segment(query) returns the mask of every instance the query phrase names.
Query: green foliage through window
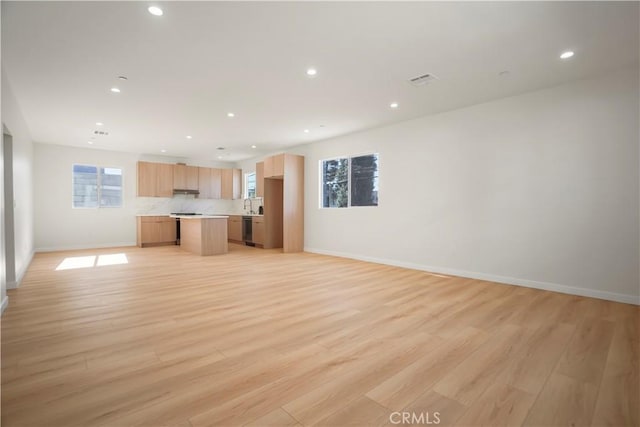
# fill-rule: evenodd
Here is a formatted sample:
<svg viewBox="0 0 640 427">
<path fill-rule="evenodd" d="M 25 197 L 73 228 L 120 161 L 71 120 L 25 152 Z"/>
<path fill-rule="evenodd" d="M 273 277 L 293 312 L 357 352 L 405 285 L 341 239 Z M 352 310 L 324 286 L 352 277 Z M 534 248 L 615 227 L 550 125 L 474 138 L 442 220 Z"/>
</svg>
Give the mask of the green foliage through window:
<svg viewBox="0 0 640 427">
<path fill-rule="evenodd" d="M 332 159 L 322 161 L 322 199 L 321 206 L 325 208 L 339 208 L 353 206 L 378 206 L 378 154 L 371 154 L 356 157 Z"/>
</svg>

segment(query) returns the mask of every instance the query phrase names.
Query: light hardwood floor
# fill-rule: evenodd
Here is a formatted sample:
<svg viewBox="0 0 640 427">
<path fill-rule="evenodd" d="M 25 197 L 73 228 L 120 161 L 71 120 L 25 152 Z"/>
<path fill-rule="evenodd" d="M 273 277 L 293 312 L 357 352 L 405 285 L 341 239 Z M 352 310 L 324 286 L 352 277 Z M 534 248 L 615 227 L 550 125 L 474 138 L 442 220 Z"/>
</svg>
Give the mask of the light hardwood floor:
<svg viewBox="0 0 640 427">
<path fill-rule="evenodd" d="M 290 254 L 231 245 L 229 255 L 198 258 L 175 247 L 109 249 L 37 254 L 20 289 L 9 292 L 10 304 L 2 319 L 2 426 L 208 426 L 265 425 L 390 426 L 393 412 L 413 412 L 421 422 L 434 421 L 436 411 L 441 425 L 639 426 L 639 309 L 635 306 L 304 253 Z M 55 271 L 64 258 L 121 253 L 125 253 L 129 263 Z"/>
</svg>

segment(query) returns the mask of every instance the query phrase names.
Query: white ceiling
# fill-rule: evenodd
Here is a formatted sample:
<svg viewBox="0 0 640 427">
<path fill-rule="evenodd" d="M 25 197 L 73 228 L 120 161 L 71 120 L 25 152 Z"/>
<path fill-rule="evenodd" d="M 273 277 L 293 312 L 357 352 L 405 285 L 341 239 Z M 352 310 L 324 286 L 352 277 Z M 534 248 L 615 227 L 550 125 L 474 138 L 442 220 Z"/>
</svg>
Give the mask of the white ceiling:
<svg viewBox="0 0 640 427">
<path fill-rule="evenodd" d="M 86 147 L 99 121 L 110 136 L 97 137 L 92 147 L 140 153 L 161 154 L 217 160 L 219 146 L 227 147 L 223 160 L 234 161 L 275 150 L 563 83 L 639 62 L 639 3 L 517 2 L 462 3 L 324 2 L 277 3 L 269 2 L 159 2 L 165 13 L 160 18 L 147 13 L 148 2 L 2 2 L 2 63 L 34 141 Z M 426 73 L 433 73 L 440 79 L 428 86 L 415 88 L 406 79 Z M 559 60 L 559 54 L 568 48 L 576 53 L 571 60 Z M 319 75 L 310 79 L 305 72 L 308 67 L 316 67 Z M 109 91 L 115 84 L 123 90 L 119 95 Z M 395 111 L 388 107 L 393 100 L 401 104 Z M 117 81 L 118 75 L 128 76 L 128 82 Z M 231 111 L 237 115 L 231 119 L 225 115 Z M 498 74 L 508 69 L 508 77 Z"/>
</svg>

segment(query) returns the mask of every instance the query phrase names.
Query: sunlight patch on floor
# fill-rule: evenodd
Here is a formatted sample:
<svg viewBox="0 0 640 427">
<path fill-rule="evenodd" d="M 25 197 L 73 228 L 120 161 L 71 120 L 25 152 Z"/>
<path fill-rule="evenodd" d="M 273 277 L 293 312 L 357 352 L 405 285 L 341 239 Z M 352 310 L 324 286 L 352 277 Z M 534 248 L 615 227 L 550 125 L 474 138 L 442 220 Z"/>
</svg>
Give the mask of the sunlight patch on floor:
<svg viewBox="0 0 640 427">
<path fill-rule="evenodd" d="M 96 265 L 99 266 L 117 265 L 122 264 L 128 264 L 128 260 L 125 253 L 119 253 L 117 254 L 99 255 Z"/>
<path fill-rule="evenodd" d="M 128 260 L 126 254 L 122 253 L 110 254 L 95 256 L 96 255 L 75 257 L 67 257 L 56 267 L 56 271 L 85 268 L 90 268 L 98 266 L 106 266 L 113 265 L 128 264 Z"/>
</svg>

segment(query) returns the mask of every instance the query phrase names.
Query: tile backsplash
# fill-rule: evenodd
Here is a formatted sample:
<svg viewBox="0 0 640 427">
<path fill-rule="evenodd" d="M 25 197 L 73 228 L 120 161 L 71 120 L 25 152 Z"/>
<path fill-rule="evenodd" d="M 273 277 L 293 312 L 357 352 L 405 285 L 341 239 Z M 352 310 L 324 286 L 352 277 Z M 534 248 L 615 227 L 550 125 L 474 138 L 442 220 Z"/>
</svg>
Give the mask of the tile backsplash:
<svg viewBox="0 0 640 427">
<path fill-rule="evenodd" d="M 244 200 L 240 199 L 234 200 L 210 199 L 202 199 L 196 198 L 192 195 L 176 195 L 171 198 L 145 197 L 136 197 L 136 214 L 168 214 L 174 212 L 191 212 L 207 214 L 240 214 L 244 213 Z M 261 202 L 260 198 L 252 199 L 253 210 L 257 211 Z"/>
</svg>

